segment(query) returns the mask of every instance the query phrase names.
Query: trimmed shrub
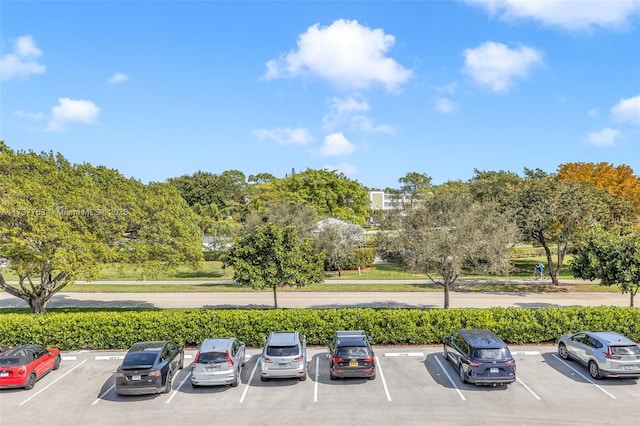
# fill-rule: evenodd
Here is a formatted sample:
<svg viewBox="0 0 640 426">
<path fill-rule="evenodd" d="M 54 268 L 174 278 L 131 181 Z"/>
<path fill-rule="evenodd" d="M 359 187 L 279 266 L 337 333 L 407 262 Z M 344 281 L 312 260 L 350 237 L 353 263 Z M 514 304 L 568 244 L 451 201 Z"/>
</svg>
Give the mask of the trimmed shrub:
<svg viewBox="0 0 640 426">
<path fill-rule="evenodd" d="M 195 346 L 208 337 L 235 336 L 250 346 L 262 346 L 265 335 L 274 330 L 297 330 L 305 334 L 310 345 L 324 345 L 331 334 L 337 330 L 361 329 L 371 336 L 375 344 L 434 344 L 442 342 L 445 336 L 460 328 L 486 328 L 494 331 L 507 342 L 516 344 L 549 342 L 554 341 L 563 334 L 584 330 L 612 330 L 640 342 L 640 308 L 598 307 L 500 308 L 478 309 L 401 309 L 381 308 L 295 309 L 262 310 L 250 309 L 209 310 L 205 309 L 181 311 L 163 310 L 153 311 L 53 313 L 44 315 L 22 314 L 3 314 L 0 323 L 1 343 L 11 345 L 38 343 L 66 350 L 83 349 L 127 349 L 133 342 L 147 340 L 174 340 L 184 345 Z"/>
</svg>

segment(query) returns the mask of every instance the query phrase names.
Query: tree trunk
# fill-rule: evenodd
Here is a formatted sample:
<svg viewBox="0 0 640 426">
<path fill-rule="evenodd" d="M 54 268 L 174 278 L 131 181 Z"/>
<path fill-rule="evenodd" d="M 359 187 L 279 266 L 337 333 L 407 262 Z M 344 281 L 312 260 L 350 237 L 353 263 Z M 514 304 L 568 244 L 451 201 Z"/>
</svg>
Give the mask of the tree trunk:
<svg viewBox="0 0 640 426">
<path fill-rule="evenodd" d="M 630 307 L 634 308 L 634 300 L 635 292 L 631 291 L 630 294 Z"/>
<path fill-rule="evenodd" d="M 48 300 L 44 300 L 44 298 L 39 297 L 35 296 L 31 296 L 27 301 L 30 307 L 32 313 L 46 313 L 47 303 L 48 305 Z"/>
<path fill-rule="evenodd" d="M 449 304 L 450 294 L 449 296 L 450 290 L 449 292 L 450 288 L 449 282 L 445 281 L 443 284 L 444 292 L 444 309 L 448 309 L 449 308 Z"/>
<path fill-rule="evenodd" d="M 273 288 L 274 306 L 275 309 L 278 309 L 277 294 L 277 288 L 274 284 Z"/>
</svg>

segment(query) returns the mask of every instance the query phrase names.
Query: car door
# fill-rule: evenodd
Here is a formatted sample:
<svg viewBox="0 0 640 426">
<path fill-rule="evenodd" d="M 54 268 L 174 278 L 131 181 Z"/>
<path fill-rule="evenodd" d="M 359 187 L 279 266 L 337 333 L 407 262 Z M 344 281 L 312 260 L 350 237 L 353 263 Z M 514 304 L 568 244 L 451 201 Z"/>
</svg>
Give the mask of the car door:
<svg viewBox="0 0 640 426">
<path fill-rule="evenodd" d="M 587 337 L 585 333 L 576 333 L 567 343 L 567 349 L 573 358 L 574 358 L 585 365 L 588 361 L 587 351 L 588 347 L 585 342 Z"/>
<path fill-rule="evenodd" d="M 53 365 L 53 361 L 51 359 L 51 363 L 48 362 L 50 357 L 48 355 L 48 351 L 44 348 L 39 348 L 34 350 L 33 356 L 34 360 L 36 374 L 38 378 L 45 374 L 51 369 Z"/>
</svg>

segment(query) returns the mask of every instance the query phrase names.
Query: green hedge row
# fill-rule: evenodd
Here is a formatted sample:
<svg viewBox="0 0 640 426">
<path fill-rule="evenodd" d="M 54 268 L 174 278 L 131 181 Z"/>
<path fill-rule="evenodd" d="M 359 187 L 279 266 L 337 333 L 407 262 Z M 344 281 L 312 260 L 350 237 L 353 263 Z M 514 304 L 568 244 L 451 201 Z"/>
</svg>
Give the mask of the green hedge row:
<svg viewBox="0 0 640 426">
<path fill-rule="evenodd" d="M 537 343 L 555 341 L 561 334 L 583 330 L 610 330 L 619 332 L 640 342 L 640 309 L 620 307 L 552 307 L 534 309 L 520 308 L 458 309 L 381 309 L 367 308 L 248 310 L 240 309 L 218 310 L 58 313 L 42 315 L 22 314 L 0 314 L 0 343 L 11 345 L 39 343 L 65 350 L 82 349 L 125 349 L 135 341 L 172 339 L 186 345 L 195 346 L 206 337 L 235 336 L 250 346 L 262 346 L 264 335 L 273 330 L 298 330 L 307 335 L 307 343 L 323 345 L 333 331 L 348 329 L 362 329 L 372 336 L 375 344 L 430 344 L 442 342 L 443 337 L 460 328 L 490 328 L 509 343 Z"/>
</svg>

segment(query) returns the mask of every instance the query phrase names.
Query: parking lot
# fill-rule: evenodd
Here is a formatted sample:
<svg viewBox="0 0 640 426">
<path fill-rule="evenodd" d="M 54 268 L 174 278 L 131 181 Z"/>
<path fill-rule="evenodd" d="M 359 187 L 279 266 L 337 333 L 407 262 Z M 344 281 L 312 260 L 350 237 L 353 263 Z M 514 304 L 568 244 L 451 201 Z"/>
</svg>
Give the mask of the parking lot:
<svg viewBox="0 0 640 426">
<path fill-rule="evenodd" d="M 326 348 L 308 348 L 308 379 L 302 383 L 292 378 L 260 382 L 258 356 L 260 349 L 247 348 L 247 363 L 242 372 L 242 383 L 237 387 L 192 388 L 189 379 L 190 365 L 196 349 L 186 349 L 185 368 L 174 380 L 172 392 L 166 394 L 146 396 L 119 396 L 115 394 L 113 375 L 125 352 L 64 352 L 61 368 L 42 378 L 30 392 L 20 389 L 0 390 L 0 425 L 47 424 L 85 425 L 146 424 L 166 425 L 187 422 L 191 424 L 299 425 L 318 424 L 352 425 L 367 424 L 404 425 L 444 424 L 471 425 L 505 423 L 540 425 L 563 424 L 635 424 L 639 419 L 640 383 L 631 379 L 593 381 L 585 368 L 576 362 L 564 361 L 557 357 L 554 346 L 511 346 L 517 365 L 517 381 L 509 386 L 481 387 L 461 383 L 455 368 L 443 358 L 440 346 L 414 346 L 410 347 L 375 347 L 379 373 L 375 380 L 355 379 L 333 381 L 329 379 Z"/>
</svg>

